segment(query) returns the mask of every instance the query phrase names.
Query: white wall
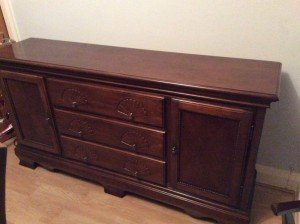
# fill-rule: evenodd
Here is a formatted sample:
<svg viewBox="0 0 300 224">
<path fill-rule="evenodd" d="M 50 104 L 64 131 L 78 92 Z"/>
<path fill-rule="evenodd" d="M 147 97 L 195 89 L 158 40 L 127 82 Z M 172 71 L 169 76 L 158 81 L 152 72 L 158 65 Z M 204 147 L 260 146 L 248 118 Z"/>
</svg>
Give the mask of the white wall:
<svg viewBox="0 0 300 224">
<path fill-rule="evenodd" d="M 299 99 L 300 91 L 300 0 L 177 0 L 39 0 L 11 0 L 13 11 L 21 39 L 32 37 L 37 37 L 129 47 L 212 55 L 271 60 L 283 62 L 283 73 L 281 89 L 281 101 L 272 105 L 272 109 L 268 111 L 258 159 L 259 164 L 276 167 L 282 169 L 287 169 L 291 166 L 300 172 L 300 103 Z"/>
</svg>

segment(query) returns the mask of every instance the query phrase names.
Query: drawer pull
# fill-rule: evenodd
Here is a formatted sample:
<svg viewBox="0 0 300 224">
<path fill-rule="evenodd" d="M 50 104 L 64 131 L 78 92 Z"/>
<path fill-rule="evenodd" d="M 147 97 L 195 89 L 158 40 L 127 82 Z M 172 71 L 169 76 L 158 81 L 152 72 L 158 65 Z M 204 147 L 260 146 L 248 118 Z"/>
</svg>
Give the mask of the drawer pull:
<svg viewBox="0 0 300 224">
<path fill-rule="evenodd" d="M 131 175 L 137 178 L 148 176 L 152 175 L 148 167 L 142 162 L 136 159 L 127 159 L 129 160 L 125 161 L 124 167 L 124 171 L 125 171 Z"/>
<path fill-rule="evenodd" d="M 68 103 L 66 104 L 71 104 L 72 109 L 73 108 L 76 108 L 78 106 L 87 104 L 88 100 L 87 101 L 87 96 L 80 91 L 79 89 L 73 88 L 68 88 L 64 90 L 63 91 L 62 96 L 63 102 Z"/>
<path fill-rule="evenodd" d="M 139 174 L 139 172 L 138 171 L 134 171 L 127 168 L 125 168 L 123 169 L 132 175 L 138 178 Z"/>
<path fill-rule="evenodd" d="M 73 102 L 72 103 L 72 108 L 76 108 L 78 103 L 75 101 Z"/>
<path fill-rule="evenodd" d="M 71 103 L 71 107 L 73 108 L 77 108 L 78 106 L 87 104 L 88 100 L 86 99 L 82 99 L 78 102 L 79 101 L 74 101 Z"/>
<path fill-rule="evenodd" d="M 134 118 L 133 113 L 132 112 L 128 113 L 124 113 L 124 112 L 118 110 L 118 114 L 119 113 L 123 115 L 129 120 L 133 120 Z"/>
<path fill-rule="evenodd" d="M 118 104 L 117 108 L 117 112 L 125 116 L 128 120 L 132 120 L 136 117 L 147 116 L 147 112 L 142 103 L 134 99 L 128 98 L 123 100 Z"/>
<path fill-rule="evenodd" d="M 136 144 L 131 144 L 124 141 L 121 141 L 121 143 L 127 146 L 132 150 L 135 151 L 136 149 Z"/>
<path fill-rule="evenodd" d="M 75 131 L 71 129 L 69 129 L 70 132 L 78 137 L 82 137 L 83 132 L 81 131 Z"/>
<path fill-rule="evenodd" d="M 149 148 L 149 142 L 145 134 L 138 131 L 128 131 L 122 135 L 121 144 L 122 144 L 128 147 L 125 148 L 129 148 L 134 151 L 138 149 L 138 150 L 147 151 Z"/>
<path fill-rule="evenodd" d="M 84 158 L 83 156 L 83 161 L 86 162 L 88 162 L 89 159 L 86 155 Z"/>
<path fill-rule="evenodd" d="M 95 132 L 94 128 L 90 125 L 90 123 L 84 120 L 79 119 L 75 119 L 71 121 L 68 128 L 68 132 L 78 137 L 83 137 L 83 134 L 89 135 L 90 134 L 94 134 Z"/>
</svg>

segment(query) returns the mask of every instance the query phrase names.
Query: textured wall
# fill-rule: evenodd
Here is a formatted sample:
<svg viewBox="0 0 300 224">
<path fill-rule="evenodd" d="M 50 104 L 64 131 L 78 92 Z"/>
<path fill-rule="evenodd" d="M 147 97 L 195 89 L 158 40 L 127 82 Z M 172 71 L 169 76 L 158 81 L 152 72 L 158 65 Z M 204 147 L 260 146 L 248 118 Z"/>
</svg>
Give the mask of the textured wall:
<svg viewBox="0 0 300 224">
<path fill-rule="evenodd" d="M 120 46 L 211 55 L 236 57 L 271 60 L 283 62 L 283 77 L 281 87 L 281 101 L 272 105 L 272 109 L 268 111 L 258 161 L 261 164 L 289 170 L 290 165 L 300 172 L 300 103 L 299 99 L 300 91 L 300 1 L 295 0 L 192 0 L 65 0 L 11 0 L 16 21 L 21 39 L 32 37 L 37 37 Z"/>
</svg>

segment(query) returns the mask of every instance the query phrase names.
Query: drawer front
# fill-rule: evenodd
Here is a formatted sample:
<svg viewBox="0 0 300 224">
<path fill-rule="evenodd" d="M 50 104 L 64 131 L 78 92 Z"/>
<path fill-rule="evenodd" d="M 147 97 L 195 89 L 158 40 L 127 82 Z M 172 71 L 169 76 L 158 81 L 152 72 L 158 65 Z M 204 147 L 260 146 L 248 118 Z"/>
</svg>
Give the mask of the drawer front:
<svg viewBox="0 0 300 224">
<path fill-rule="evenodd" d="M 133 177 L 137 179 L 144 180 L 158 184 L 163 185 L 165 184 L 165 162 L 160 161 L 132 154 L 133 153 L 125 152 L 116 149 L 98 145 L 93 143 L 84 142 L 84 141 L 71 138 L 63 136 L 61 139 L 63 147 L 63 153 L 64 157 L 72 159 L 103 168 Z"/>
<path fill-rule="evenodd" d="M 135 122 L 161 127 L 163 127 L 163 97 L 147 94 L 143 94 L 123 89 L 115 88 L 111 88 L 99 85 L 89 84 L 83 84 L 75 82 L 57 80 L 55 79 L 48 79 L 47 82 L 51 100 L 54 105 L 57 106 L 68 108 L 78 111 L 88 112 Z"/>
<path fill-rule="evenodd" d="M 163 131 L 140 127 L 134 125 L 88 115 L 77 114 L 77 113 L 55 109 L 55 115 L 59 133 L 85 140 L 115 147 L 133 152 L 138 154 L 139 153 L 160 158 L 164 158 L 164 146 L 165 132 Z"/>
</svg>

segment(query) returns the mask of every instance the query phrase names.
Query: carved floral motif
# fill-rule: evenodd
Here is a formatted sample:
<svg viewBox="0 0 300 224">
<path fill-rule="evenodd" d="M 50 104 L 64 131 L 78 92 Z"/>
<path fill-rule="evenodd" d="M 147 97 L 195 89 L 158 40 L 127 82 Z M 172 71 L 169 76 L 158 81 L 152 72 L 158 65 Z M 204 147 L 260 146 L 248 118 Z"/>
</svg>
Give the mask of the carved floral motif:
<svg viewBox="0 0 300 224">
<path fill-rule="evenodd" d="M 125 116 L 129 119 L 134 119 L 134 117 L 147 116 L 147 110 L 144 108 L 143 103 L 136 100 L 134 99 L 128 98 L 123 100 L 118 104 L 117 108 L 117 112 Z"/>
<path fill-rule="evenodd" d="M 79 89 L 75 88 L 68 88 L 64 90 L 61 97 L 62 97 L 64 103 L 69 104 L 73 107 L 80 106 L 78 105 L 83 105 L 87 104 L 88 100 L 86 95 L 82 93 Z"/>
<path fill-rule="evenodd" d="M 129 174 L 134 176 L 138 178 L 139 177 L 143 177 L 152 175 L 149 169 L 144 162 L 141 161 L 137 159 L 130 158 L 126 160 L 124 164 L 124 170 Z"/>
<path fill-rule="evenodd" d="M 83 134 L 94 134 L 95 132 L 94 128 L 86 121 L 79 119 L 73 119 L 69 124 L 68 131 L 72 132 L 73 133 L 81 136 Z"/>
<path fill-rule="evenodd" d="M 149 147 L 149 143 L 146 137 L 142 133 L 135 131 L 131 131 L 127 132 L 122 135 L 121 142 L 122 144 L 128 146 L 126 147 L 132 150 L 136 150 L 139 149 L 139 150 L 143 149 L 143 151 L 147 151 Z"/>
<path fill-rule="evenodd" d="M 77 158 L 85 162 L 89 162 L 96 161 L 102 160 L 101 159 L 95 150 L 90 149 L 87 147 L 80 146 L 76 146 L 74 149 L 73 153 L 73 157 Z"/>
</svg>

